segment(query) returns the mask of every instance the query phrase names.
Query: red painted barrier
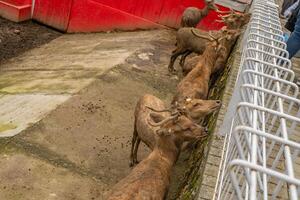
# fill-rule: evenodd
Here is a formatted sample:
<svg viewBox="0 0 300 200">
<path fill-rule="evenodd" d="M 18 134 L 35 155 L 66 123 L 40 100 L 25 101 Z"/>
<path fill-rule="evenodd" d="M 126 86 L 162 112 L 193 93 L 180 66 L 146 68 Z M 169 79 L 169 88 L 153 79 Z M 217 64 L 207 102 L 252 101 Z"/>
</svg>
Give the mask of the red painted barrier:
<svg viewBox="0 0 300 200">
<path fill-rule="evenodd" d="M 71 12 L 73 1 L 74 0 L 35 0 L 35 4 L 33 16 L 33 19 L 50 26 L 63 31 L 67 31 L 68 26 L 69 22 L 69 17 Z M 86 18 L 82 20 L 88 20 Z"/>
<path fill-rule="evenodd" d="M 205 6 L 204 1 L 194 0 L 167 0 L 163 1 L 151 0 L 121 0 L 123 1 L 115 0 L 74 0 L 69 22 L 68 32 L 87 32 L 104 31 L 116 29 L 126 30 L 141 29 L 160 28 L 159 24 L 175 28 L 179 27 L 181 16 L 185 8 L 189 6 L 195 6 L 201 8 Z M 198 27 L 208 30 L 213 30 L 220 29 L 223 25 L 213 20 L 218 19 L 218 18 L 216 13 L 211 12 L 208 17 L 202 20 Z M 221 10 L 227 10 L 229 9 L 219 6 Z"/>
<path fill-rule="evenodd" d="M 185 8 L 191 6 L 201 8 L 205 7 L 204 0 L 137 0 L 36 0 L 33 18 L 48 25 L 64 31 L 73 32 L 92 32 L 114 30 L 114 29 L 125 30 L 143 29 L 162 28 L 166 26 L 177 28 L 179 27 L 181 16 Z M 214 20 L 218 18 L 216 13 L 211 12 L 207 17 L 202 20 L 198 27 L 208 30 L 220 29 L 223 25 L 214 21 Z M 221 10 L 227 10 L 229 9 L 219 6 Z"/>
<path fill-rule="evenodd" d="M 68 28 L 68 32 L 88 32 L 105 31 L 117 29 L 120 30 L 133 30 L 138 28 L 141 29 L 160 28 L 164 28 L 164 26 L 158 24 L 146 19 L 133 15 L 117 9 L 100 3 L 95 1 L 87 0 L 74 0 L 73 8 L 71 12 L 70 19 L 69 27 Z"/>
<path fill-rule="evenodd" d="M 0 0 L 0 16 L 15 22 L 19 22 L 27 20 L 31 18 L 31 0 Z"/>
</svg>

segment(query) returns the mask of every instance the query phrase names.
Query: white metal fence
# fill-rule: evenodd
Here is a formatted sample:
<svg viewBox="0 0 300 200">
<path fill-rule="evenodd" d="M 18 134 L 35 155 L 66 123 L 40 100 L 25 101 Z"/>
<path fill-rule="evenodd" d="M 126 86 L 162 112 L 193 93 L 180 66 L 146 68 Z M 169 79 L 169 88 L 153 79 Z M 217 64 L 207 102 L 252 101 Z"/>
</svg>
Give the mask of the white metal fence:
<svg viewBox="0 0 300 200">
<path fill-rule="evenodd" d="M 300 160 L 299 156 L 300 146 L 300 100 L 296 98 L 300 89 L 292 82 L 295 76 L 292 70 L 282 32 L 278 12 L 278 7 L 273 0 L 257 0 L 252 3 L 251 11 L 252 16 L 244 35 L 243 50 L 239 74 L 234 93 L 228 110 L 235 110 L 226 114 L 222 130 L 226 132 L 224 150 L 218 176 L 218 180 L 213 199 L 223 200 L 232 199 L 247 199 L 251 200 L 262 199 L 299 199 L 300 193 Z"/>
</svg>

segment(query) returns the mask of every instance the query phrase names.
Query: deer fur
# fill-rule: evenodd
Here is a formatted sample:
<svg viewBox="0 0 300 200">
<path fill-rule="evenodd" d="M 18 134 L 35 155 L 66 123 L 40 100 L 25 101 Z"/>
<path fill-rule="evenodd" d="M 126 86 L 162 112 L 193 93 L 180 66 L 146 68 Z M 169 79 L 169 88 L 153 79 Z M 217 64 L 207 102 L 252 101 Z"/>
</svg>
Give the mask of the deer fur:
<svg viewBox="0 0 300 200">
<path fill-rule="evenodd" d="M 181 101 L 186 98 L 199 99 L 207 99 L 209 88 L 209 82 L 211 74 L 212 74 L 213 68 L 216 62 L 217 58 L 221 51 L 227 51 L 219 42 L 223 39 L 219 39 L 218 42 L 215 41 L 208 45 L 204 52 L 200 58 L 195 68 L 192 69 L 182 80 L 178 85 L 176 94 L 173 99 L 173 103 L 177 101 Z"/>
<path fill-rule="evenodd" d="M 128 176 L 123 179 L 113 187 L 107 197 L 108 200 L 161 200 L 165 198 L 170 184 L 170 176 L 173 166 L 176 162 L 180 153 L 181 146 L 185 142 L 195 142 L 199 140 L 207 134 L 207 130 L 201 127 L 185 116 L 174 116 L 167 119 L 165 118 L 159 123 L 150 125 L 157 126 L 160 128 L 156 131 L 155 138 L 155 145 L 153 150 L 148 157 L 138 164 L 131 172 Z"/>
<path fill-rule="evenodd" d="M 189 54 L 193 52 L 198 54 L 202 54 L 204 51 L 209 41 L 208 39 L 197 37 L 199 36 L 195 35 L 196 31 L 199 34 L 207 35 L 207 32 L 203 31 L 193 28 L 187 27 L 183 27 L 185 28 L 181 28 L 177 31 L 176 38 L 176 43 L 177 47 L 176 48 L 172 53 L 170 60 L 170 62 L 168 68 L 170 72 L 174 72 L 174 64 L 178 56 L 182 55 L 181 62 L 180 60 L 180 65 L 183 65 L 185 59 Z"/>
<path fill-rule="evenodd" d="M 194 7 L 189 7 L 184 10 L 181 20 L 181 27 L 196 27 L 199 22 L 205 17 L 207 16 L 210 10 L 217 10 L 217 8 L 213 1 L 205 1 L 206 4 L 204 8 L 202 9 L 201 9 Z"/>
<path fill-rule="evenodd" d="M 169 116 L 174 112 L 180 112 L 186 116 L 194 121 L 198 121 L 202 119 L 209 114 L 219 109 L 221 105 L 221 101 L 217 100 L 209 100 L 191 99 L 187 99 L 183 102 L 178 103 L 175 108 L 167 109 L 162 101 L 158 98 L 150 94 L 146 94 L 140 98 L 136 106 L 135 111 L 134 118 L 135 116 L 134 128 L 132 140 L 132 144 L 130 156 L 130 167 L 138 163 L 137 158 L 137 154 L 140 142 L 144 142 L 152 151 L 155 145 L 155 134 L 156 128 L 149 125 L 148 122 L 150 120 L 153 122 L 158 122 L 165 118 Z"/>
<path fill-rule="evenodd" d="M 159 110 L 163 110 L 166 108 L 163 101 L 162 101 L 158 98 L 152 95 L 148 94 L 147 94 L 142 97 L 139 100 L 136 106 L 134 115 L 135 119 L 134 124 L 134 128 L 132 140 L 132 144 L 130 158 L 130 166 L 134 166 L 133 165 L 138 163 L 137 160 L 137 154 L 139 145 L 141 140 L 151 149 L 155 148 L 154 147 L 154 134 L 156 130 L 156 128 L 148 125 L 148 120 L 152 120 L 152 121 L 155 122 L 161 121 L 161 117 L 168 117 L 170 113 L 164 112 L 162 112 L 161 115 L 155 115 L 155 113 L 154 112 L 151 116 L 150 114 L 152 111 L 146 107 L 150 107 Z M 148 119 L 148 117 L 152 118 Z"/>
</svg>

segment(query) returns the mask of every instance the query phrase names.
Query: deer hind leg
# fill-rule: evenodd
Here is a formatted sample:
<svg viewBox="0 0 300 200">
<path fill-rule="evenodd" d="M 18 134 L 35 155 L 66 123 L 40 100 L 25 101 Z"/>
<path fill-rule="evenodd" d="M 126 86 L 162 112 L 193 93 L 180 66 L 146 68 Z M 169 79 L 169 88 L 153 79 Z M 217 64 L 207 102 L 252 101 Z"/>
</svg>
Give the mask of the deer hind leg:
<svg viewBox="0 0 300 200">
<path fill-rule="evenodd" d="M 169 72 L 173 72 L 172 73 L 175 71 L 174 66 L 174 64 L 178 56 L 182 55 L 184 53 L 181 49 L 177 49 L 173 51 L 171 57 L 170 62 L 168 68 Z"/>
<path fill-rule="evenodd" d="M 184 67 L 184 65 L 186 57 L 192 53 L 191 51 L 186 51 L 181 57 L 180 62 L 181 63 L 179 63 L 182 68 Z"/>
<path fill-rule="evenodd" d="M 138 135 L 138 133 L 136 129 L 136 123 L 135 121 L 133 135 L 132 139 L 132 143 L 130 157 L 130 164 L 128 165 L 133 166 L 134 164 L 134 160 L 138 158 L 133 157 L 136 155 L 134 155 L 136 143 L 137 143 Z"/>
</svg>

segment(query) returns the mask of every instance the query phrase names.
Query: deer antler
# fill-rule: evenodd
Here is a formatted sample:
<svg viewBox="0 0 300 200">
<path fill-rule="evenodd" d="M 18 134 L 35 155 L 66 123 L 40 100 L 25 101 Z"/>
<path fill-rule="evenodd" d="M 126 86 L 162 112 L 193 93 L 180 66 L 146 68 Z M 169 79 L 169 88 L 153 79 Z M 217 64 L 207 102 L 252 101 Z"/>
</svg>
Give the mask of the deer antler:
<svg viewBox="0 0 300 200">
<path fill-rule="evenodd" d="M 210 37 L 214 40 L 219 40 L 217 38 L 213 36 L 211 31 L 208 32 L 210 33 L 208 33 Z"/>
<path fill-rule="evenodd" d="M 207 36 L 205 35 L 201 35 L 198 33 L 194 31 L 196 30 L 192 29 L 191 28 L 191 32 L 197 37 L 209 40 L 210 41 L 214 41 L 215 38 L 213 37 L 210 36 L 212 35 Z"/>
<path fill-rule="evenodd" d="M 228 14 L 226 15 L 217 15 L 221 18 L 224 19 L 229 18 L 235 16 L 235 14 Z"/>
<path fill-rule="evenodd" d="M 147 108 L 151 110 L 152 111 L 160 113 L 163 112 L 170 112 L 171 113 L 172 112 L 171 109 L 157 110 L 151 107 L 147 106 L 144 106 Z"/>
<path fill-rule="evenodd" d="M 225 21 L 223 20 L 215 20 L 215 22 L 219 22 L 223 23 Z"/>
<path fill-rule="evenodd" d="M 153 126 L 154 127 L 159 127 L 170 121 L 175 119 L 178 118 L 178 115 L 174 115 L 176 116 L 172 116 L 163 120 L 162 121 L 157 123 L 153 123 L 150 121 L 149 120 L 150 116 L 147 121 L 149 125 Z"/>
</svg>

